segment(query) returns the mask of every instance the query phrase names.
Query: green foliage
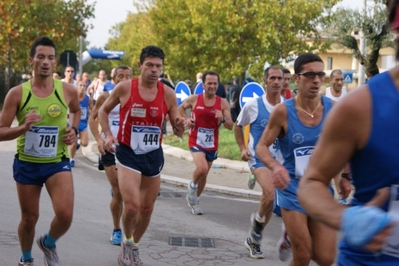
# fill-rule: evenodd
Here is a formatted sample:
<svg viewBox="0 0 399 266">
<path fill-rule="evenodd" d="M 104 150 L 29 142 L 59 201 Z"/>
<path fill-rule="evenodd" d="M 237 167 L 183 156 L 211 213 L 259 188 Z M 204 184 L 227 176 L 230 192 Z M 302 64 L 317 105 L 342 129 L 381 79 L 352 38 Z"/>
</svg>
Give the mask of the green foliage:
<svg viewBox="0 0 399 266">
<path fill-rule="evenodd" d="M 218 157 L 234 160 L 241 160 L 241 153 L 235 139 L 234 133 L 232 130 L 228 130 L 222 126 L 219 130 L 219 142 Z M 189 150 L 188 145 L 188 135 L 186 131 L 183 137 L 183 140 L 174 135 L 170 135 L 163 138 L 163 143 L 168 145 L 187 150 Z"/>
<path fill-rule="evenodd" d="M 351 49 L 355 58 L 362 64 L 365 66 L 366 75 L 370 78 L 379 73 L 377 64 L 380 49 L 386 47 L 393 46 L 392 40 L 392 36 L 386 22 L 387 21 L 386 8 L 387 0 L 374 0 L 373 3 L 368 3 L 368 7 L 365 16 L 362 10 L 357 10 L 342 8 L 336 10 L 333 15 L 333 19 L 324 25 L 325 32 L 328 32 L 333 41 L 340 44 L 344 47 Z M 362 31 L 365 37 L 368 51 L 366 55 L 362 55 L 358 43 L 358 39 L 356 38 L 354 33 L 358 33 Z"/>
<path fill-rule="evenodd" d="M 29 56 L 29 48 L 33 41 L 40 36 L 46 36 L 52 38 L 56 45 L 58 53 L 66 49 L 77 50 L 77 39 L 80 35 L 85 36 L 87 32 L 92 26 L 85 21 L 90 18 L 94 17 L 94 5 L 90 5 L 82 0 L 71 0 L 67 1 L 59 0 L 2 0 L 0 4 L 0 55 L 9 70 L 13 69 L 24 70 L 27 68 L 27 60 Z M 10 89 L 6 85 L 6 90 Z"/>
<path fill-rule="evenodd" d="M 324 50 L 318 31 L 319 24 L 328 21 L 331 9 L 339 0 L 282 0 L 278 1 L 246 0 L 223 1 L 215 0 L 148 0 L 146 1 L 136 1 L 136 6 L 140 13 L 129 15 L 127 21 L 115 26 L 109 46 L 115 49 L 123 49 L 129 55 L 130 63 L 134 65 L 141 50 L 145 45 L 152 44 L 158 45 L 163 48 L 167 56 L 165 70 L 171 77 L 176 77 L 180 80 L 193 79 L 198 71 L 214 70 L 220 73 L 223 79 L 241 75 L 251 66 L 250 75 L 256 77 L 262 76 L 264 62 L 275 64 L 285 61 L 290 61 L 291 56 L 305 51 Z M 308 44 L 309 36 L 314 40 L 312 47 Z"/>
</svg>

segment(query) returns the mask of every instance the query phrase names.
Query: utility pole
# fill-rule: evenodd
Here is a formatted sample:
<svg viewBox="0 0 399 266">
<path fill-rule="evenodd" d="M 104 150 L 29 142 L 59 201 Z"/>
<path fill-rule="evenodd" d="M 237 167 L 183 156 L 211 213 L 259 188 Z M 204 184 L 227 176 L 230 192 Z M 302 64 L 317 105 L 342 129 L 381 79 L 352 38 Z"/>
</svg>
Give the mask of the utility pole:
<svg viewBox="0 0 399 266">
<path fill-rule="evenodd" d="M 79 36 L 79 72 L 80 76 L 82 76 L 83 68 L 83 58 L 82 60 L 83 56 L 82 54 L 83 44 L 83 37 L 81 36 Z"/>
<path fill-rule="evenodd" d="M 360 32 L 360 52 L 363 57 L 367 56 L 366 55 L 366 42 L 365 35 L 363 29 Z M 358 83 L 358 86 L 363 85 L 365 82 L 365 67 L 359 61 Z M 362 11 L 364 17 L 368 16 L 367 15 L 367 0 L 363 0 L 363 4 Z"/>
</svg>

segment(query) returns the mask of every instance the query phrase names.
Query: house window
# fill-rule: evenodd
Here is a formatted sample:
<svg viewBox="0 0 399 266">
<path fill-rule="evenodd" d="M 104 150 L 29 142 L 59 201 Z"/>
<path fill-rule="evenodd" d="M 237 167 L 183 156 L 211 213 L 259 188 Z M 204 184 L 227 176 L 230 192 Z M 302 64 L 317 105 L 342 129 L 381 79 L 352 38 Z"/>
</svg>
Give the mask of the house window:
<svg viewBox="0 0 399 266">
<path fill-rule="evenodd" d="M 333 68 L 332 69 L 333 65 L 333 58 L 332 57 L 328 57 L 327 60 L 327 70 L 332 70 Z"/>
<path fill-rule="evenodd" d="M 395 56 L 391 55 L 384 55 L 386 56 L 381 56 L 381 68 L 384 69 L 388 69 L 392 68 L 397 65 L 396 64 Z"/>
</svg>

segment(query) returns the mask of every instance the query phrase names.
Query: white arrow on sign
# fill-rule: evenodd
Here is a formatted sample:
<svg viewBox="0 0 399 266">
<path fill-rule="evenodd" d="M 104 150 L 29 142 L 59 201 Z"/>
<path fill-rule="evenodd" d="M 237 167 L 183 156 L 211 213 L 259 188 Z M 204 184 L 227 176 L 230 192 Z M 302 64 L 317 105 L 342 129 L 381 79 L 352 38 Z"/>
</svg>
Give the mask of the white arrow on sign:
<svg viewBox="0 0 399 266">
<path fill-rule="evenodd" d="M 242 101 L 245 103 L 250 100 L 253 99 L 259 98 L 261 96 L 259 95 L 254 92 L 253 91 L 253 96 L 251 97 L 242 97 Z"/>
<path fill-rule="evenodd" d="M 182 93 L 177 93 L 176 96 L 177 98 L 181 99 L 181 102 L 186 101 L 184 100 L 190 96 L 183 91 L 180 92 Z"/>
</svg>

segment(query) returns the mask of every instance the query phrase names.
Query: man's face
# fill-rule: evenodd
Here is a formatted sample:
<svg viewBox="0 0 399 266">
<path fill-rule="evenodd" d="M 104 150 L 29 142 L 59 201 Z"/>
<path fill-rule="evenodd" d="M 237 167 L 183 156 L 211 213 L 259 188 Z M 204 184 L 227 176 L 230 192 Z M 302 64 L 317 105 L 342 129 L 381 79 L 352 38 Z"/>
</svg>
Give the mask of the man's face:
<svg viewBox="0 0 399 266">
<path fill-rule="evenodd" d="M 122 81 L 125 81 L 131 79 L 131 71 L 128 69 L 124 70 L 126 69 L 118 69 L 118 70 L 115 77 L 114 78 L 115 84 L 117 84 Z"/>
<path fill-rule="evenodd" d="M 36 52 L 33 58 L 31 56 L 29 59 L 29 64 L 33 67 L 35 75 L 41 77 L 52 77 L 52 72 L 55 67 L 56 67 L 57 63 L 55 55 L 55 50 L 53 47 L 49 46 L 37 46 L 36 48 Z"/>
<path fill-rule="evenodd" d="M 82 80 L 87 82 L 89 79 L 89 74 L 86 72 L 85 71 L 82 75 Z"/>
<path fill-rule="evenodd" d="M 141 75 L 141 77 L 145 80 L 150 83 L 158 82 L 158 80 L 163 70 L 163 61 L 161 58 L 153 57 L 147 57 L 142 64 L 139 61 L 138 65 Z"/>
<path fill-rule="evenodd" d="M 289 73 L 284 73 L 283 86 L 282 84 L 283 89 L 288 89 L 289 87 L 289 86 L 291 79 L 291 74 Z"/>
<path fill-rule="evenodd" d="M 87 84 L 87 83 L 83 81 L 79 81 L 77 85 L 77 89 L 79 94 L 83 94 L 85 91 Z"/>
<path fill-rule="evenodd" d="M 64 74 L 66 78 L 72 79 L 71 78 L 73 77 L 74 73 L 74 68 L 72 67 L 67 67 L 65 70 Z"/>
<path fill-rule="evenodd" d="M 104 70 L 100 70 L 102 71 L 99 71 L 99 79 L 102 81 L 106 81 L 106 76 L 107 78 L 106 72 Z"/>
<path fill-rule="evenodd" d="M 215 95 L 218 88 L 218 76 L 209 74 L 207 74 L 203 83 L 204 92 L 211 95 Z"/>
<path fill-rule="evenodd" d="M 268 70 L 268 79 L 264 78 L 264 82 L 266 86 L 266 91 L 271 94 L 274 95 L 280 94 L 281 89 L 283 84 L 283 74 L 282 70 L 278 69 L 274 69 L 272 68 Z"/>
<path fill-rule="evenodd" d="M 342 74 L 336 73 L 330 78 L 330 82 L 331 86 L 332 87 L 334 91 L 341 91 L 343 87 L 343 76 Z"/>
<path fill-rule="evenodd" d="M 325 76 L 324 69 L 324 63 L 315 61 L 317 62 L 306 63 L 308 64 L 303 65 L 301 71 L 302 75 L 296 74 L 294 76 L 295 81 L 298 86 L 298 95 L 302 94 L 304 96 L 313 98 L 318 96 L 320 87 L 323 81 Z"/>
<path fill-rule="evenodd" d="M 53 73 L 53 78 L 56 79 L 60 80 L 61 78 L 61 76 L 57 73 Z"/>
</svg>

